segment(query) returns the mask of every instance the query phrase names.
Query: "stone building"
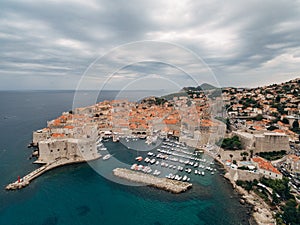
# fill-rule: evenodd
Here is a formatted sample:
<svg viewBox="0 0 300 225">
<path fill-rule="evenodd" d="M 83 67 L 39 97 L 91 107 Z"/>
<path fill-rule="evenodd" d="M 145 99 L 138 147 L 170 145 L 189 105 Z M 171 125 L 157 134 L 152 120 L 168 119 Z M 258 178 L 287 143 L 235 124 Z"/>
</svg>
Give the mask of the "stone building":
<svg viewBox="0 0 300 225">
<path fill-rule="evenodd" d="M 259 173 L 267 178 L 276 179 L 282 179 L 283 176 L 282 175 L 271 163 L 260 157 L 254 157 L 253 159 L 252 157 L 252 161 L 256 166 L 257 168 Z"/>
<path fill-rule="evenodd" d="M 286 134 L 282 133 L 271 132 L 257 133 L 252 133 L 240 131 L 234 131 L 232 135 L 236 135 L 240 138 L 243 148 L 247 150 L 253 150 L 254 153 L 264 152 L 268 152 L 285 150 L 289 150 L 289 138 Z"/>
<path fill-rule="evenodd" d="M 298 156 L 294 155 L 287 155 L 286 159 L 287 169 L 290 171 L 288 172 L 295 173 L 299 173 L 300 175 L 300 158 Z"/>
<path fill-rule="evenodd" d="M 63 158 L 71 160 L 79 160 L 79 159 L 88 161 L 97 158 L 98 155 L 96 143 L 93 139 L 80 139 L 70 138 L 62 139 L 51 139 L 39 142 L 39 157 L 36 163 L 50 163 Z"/>
</svg>

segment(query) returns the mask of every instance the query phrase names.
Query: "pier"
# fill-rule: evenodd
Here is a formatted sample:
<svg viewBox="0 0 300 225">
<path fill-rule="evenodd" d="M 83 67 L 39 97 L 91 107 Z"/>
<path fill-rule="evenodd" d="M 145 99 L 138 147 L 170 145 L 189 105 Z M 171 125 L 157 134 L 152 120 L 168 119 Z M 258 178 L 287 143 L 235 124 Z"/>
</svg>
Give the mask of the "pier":
<svg viewBox="0 0 300 225">
<path fill-rule="evenodd" d="M 123 168 L 117 168 L 113 170 L 113 174 L 118 177 L 121 178 L 126 179 L 126 180 L 135 182 L 140 183 L 160 189 L 171 192 L 176 194 L 181 193 L 186 191 L 192 187 L 191 183 L 174 180 L 171 180 L 166 178 L 162 178 L 156 177 L 152 175 L 139 172 L 133 171 Z"/>
<path fill-rule="evenodd" d="M 31 181 L 44 173 L 49 170 L 53 169 L 53 168 L 69 164 L 77 163 L 86 162 L 86 160 L 78 159 L 71 159 L 65 158 L 61 158 L 55 161 L 50 163 L 48 163 L 31 172 L 25 176 L 12 183 L 8 184 L 5 189 L 8 190 L 14 190 L 23 188 L 27 186 Z M 99 154 L 99 156 L 98 159 L 100 156 Z"/>
</svg>

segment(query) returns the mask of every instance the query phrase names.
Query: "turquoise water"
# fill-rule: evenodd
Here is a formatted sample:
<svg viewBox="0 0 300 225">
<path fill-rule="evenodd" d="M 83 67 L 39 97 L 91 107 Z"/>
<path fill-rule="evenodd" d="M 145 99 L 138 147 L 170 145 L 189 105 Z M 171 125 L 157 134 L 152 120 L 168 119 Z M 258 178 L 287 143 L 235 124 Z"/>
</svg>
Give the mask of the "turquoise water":
<svg viewBox="0 0 300 225">
<path fill-rule="evenodd" d="M 23 175 L 37 167 L 28 159 L 31 150 L 26 147 L 31 139 L 32 131 L 45 126 L 47 121 L 72 108 L 73 92 L 0 92 L 0 178 L 0 225 L 27 225 L 32 224 L 45 225 L 68 224 L 125 224 L 170 224 L 174 225 L 193 224 L 248 224 L 248 209 L 239 203 L 237 194 L 233 191 L 230 185 L 218 172 L 214 175 L 207 175 L 194 180 L 194 187 L 187 192 L 179 195 L 172 194 L 149 187 L 135 187 L 118 184 L 106 179 L 93 170 L 89 164 L 77 164 L 58 168 L 48 172 L 35 180 L 27 187 L 18 191 L 8 192 L 4 190 L 6 184 L 16 179 L 18 175 Z M 106 142 L 107 147 L 120 160 L 124 162 L 132 157 L 124 158 L 122 152 L 127 150 L 121 143 Z M 93 164 L 109 163 L 109 161 L 98 160 Z M 105 93 L 108 95 L 101 98 L 111 99 L 112 93 Z M 136 155 L 133 151 L 132 156 Z"/>
</svg>

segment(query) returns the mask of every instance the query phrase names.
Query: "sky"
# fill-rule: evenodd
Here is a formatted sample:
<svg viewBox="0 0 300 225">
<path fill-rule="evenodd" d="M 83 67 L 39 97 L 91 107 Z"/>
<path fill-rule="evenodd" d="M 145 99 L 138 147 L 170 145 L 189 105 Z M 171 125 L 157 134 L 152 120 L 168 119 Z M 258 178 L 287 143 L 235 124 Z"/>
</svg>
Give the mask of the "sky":
<svg viewBox="0 0 300 225">
<path fill-rule="evenodd" d="M 2 0 L 0 12 L 0 90 L 64 89 L 149 89 L 180 88 L 184 86 L 193 86 L 206 82 L 221 86 L 254 87 L 283 82 L 299 77 L 300 67 L 300 1 L 286 0 L 245 1 L 233 0 L 226 1 L 206 0 L 166 0 L 162 1 L 124 0 L 49 0 L 45 1 L 35 0 Z"/>
</svg>

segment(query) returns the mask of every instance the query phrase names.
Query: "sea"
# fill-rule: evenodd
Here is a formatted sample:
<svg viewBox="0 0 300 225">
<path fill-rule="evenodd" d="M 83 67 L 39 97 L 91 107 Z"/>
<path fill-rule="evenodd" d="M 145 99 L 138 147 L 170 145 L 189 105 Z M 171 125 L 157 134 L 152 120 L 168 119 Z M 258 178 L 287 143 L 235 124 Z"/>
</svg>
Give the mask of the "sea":
<svg viewBox="0 0 300 225">
<path fill-rule="evenodd" d="M 238 194 L 234 191 L 228 181 L 224 179 L 222 167 L 214 165 L 217 170 L 214 175 L 208 174 L 204 176 L 193 177 L 193 188 L 182 194 L 173 194 L 150 187 L 125 185 L 109 179 L 94 167 L 93 163 L 99 165 L 109 164 L 110 159 L 106 161 L 102 159 L 92 163 L 85 163 L 69 165 L 51 170 L 34 180 L 25 188 L 15 191 L 6 191 L 5 186 L 9 183 L 16 180 L 19 175 L 21 177 L 40 166 L 33 164 L 34 159 L 30 157 L 33 150 L 26 147 L 32 141 L 32 131 L 46 127 L 46 122 L 55 118 L 63 112 L 72 110 L 75 91 L 0 91 L 0 225 L 115 225 L 228 225 L 249 224 L 250 210 L 249 206 L 240 204 Z M 121 155 L 130 150 L 124 144 L 109 141 L 104 143 L 108 150 L 114 154 L 119 160 L 129 161 Z M 127 93 L 122 93 L 122 97 L 132 100 L 137 100 L 147 96 L 161 94 L 156 91 L 155 93 L 142 91 L 127 91 Z M 103 91 L 97 97 L 98 101 L 115 99 L 119 91 Z M 84 90 L 81 94 L 89 105 L 89 97 L 96 94 Z M 132 157 L 139 153 L 135 152 Z"/>
</svg>

